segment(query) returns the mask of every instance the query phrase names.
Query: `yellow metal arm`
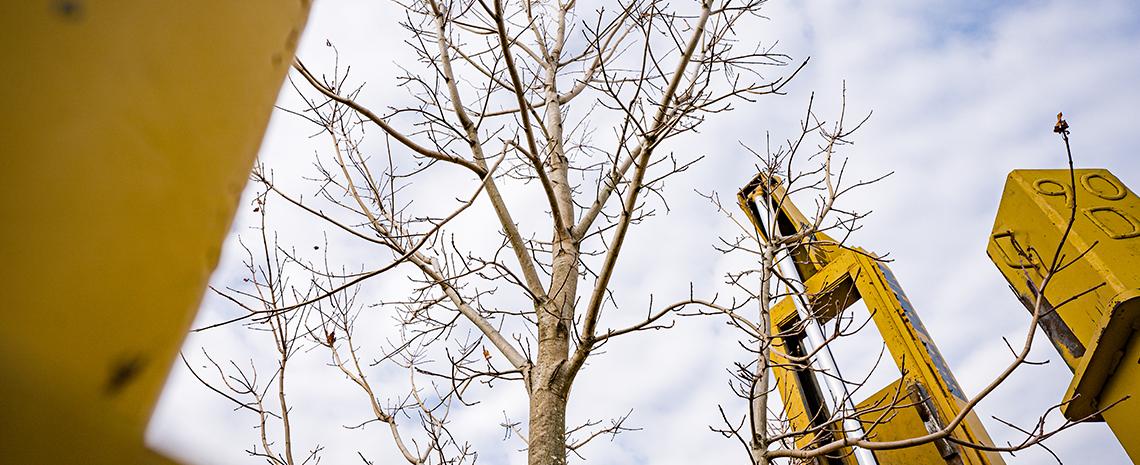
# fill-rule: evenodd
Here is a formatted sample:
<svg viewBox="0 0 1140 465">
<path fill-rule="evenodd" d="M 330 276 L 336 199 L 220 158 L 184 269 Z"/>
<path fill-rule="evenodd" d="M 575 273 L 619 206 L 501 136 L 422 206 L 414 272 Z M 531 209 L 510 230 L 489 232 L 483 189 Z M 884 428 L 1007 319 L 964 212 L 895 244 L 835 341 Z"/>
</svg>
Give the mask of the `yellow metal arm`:
<svg viewBox="0 0 1140 465">
<path fill-rule="evenodd" d="M 804 281 L 807 298 L 816 316 L 823 324 L 859 300 L 863 300 L 902 377 L 856 406 L 870 440 L 889 441 L 921 436 L 940 429 L 960 413 L 967 399 L 895 276 L 885 264 L 861 249 L 841 246 L 825 234 L 816 233 L 804 238 L 791 254 Z M 774 373 L 783 404 L 795 430 L 803 432 L 817 426 L 828 414 L 820 411 L 819 390 L 809 376 L 805 376 L 778 353 L 797 355 L 800 336 L 795 333 L 800 319 L 789 296 L 771 308 L 772 333 L 781 336 L 772 343 L 776 349 Z M 811 224 L 792 203 L 778 180 L 759 176 L 739 192 L 738 201 L 761 236 L 767 240 L 771 234 L 789 237 L 808 231 Z M 876 459 L 883 465 L 1004 464 L 1000 455 L 958 446 L 945 440 L 917 447 L 875 452 Z M 988 445 L 993 443 L 977 417 L 972 411 L 953 433 L 954 438 L 967 442 Z M 832 427 L 826 437 L 806 433 L 796 440 L 800 447 L 838 435 Z"/>
</svg>

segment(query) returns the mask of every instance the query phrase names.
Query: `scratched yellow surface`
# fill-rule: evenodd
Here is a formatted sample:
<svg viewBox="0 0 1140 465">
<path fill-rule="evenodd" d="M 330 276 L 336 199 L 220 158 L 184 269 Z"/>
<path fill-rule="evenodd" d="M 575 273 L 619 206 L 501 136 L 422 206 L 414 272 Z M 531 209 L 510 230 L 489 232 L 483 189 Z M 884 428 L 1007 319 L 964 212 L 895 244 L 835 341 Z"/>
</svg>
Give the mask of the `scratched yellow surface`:
<svg viewBox="0 0 1140 465">
<path fill-rule="evenodd" d="M 1055 308 L 1055 316 L 1047 316 L 1042 327 L 1075 375 L 1065 396 L 1062 412 L 1070 419 L 1080 419 L 1116 404 L 1102 415 L 1133 461 L 1140 461 L 1140 338 L 1137 331 L 1140 326 L 1140 198 L 1112 173 L 1103 169 L 1078 169 L 1070 176 L 1069 170 L 1016 170 L 1009 174 L 986 251 L 1020 298 L 1030 309 L 1036 304 L 1037 290 L 1045 286 L 1043 313 Z M 1043 282 L 1058 253 L 1066 269 L 1054 274 L 1046 287 Z M 1071 217 L 1073 223 L 1068 236 L 1064 236 Z M 1066 243 L 1058 249 L 1063 236 Z"/>
</svg>

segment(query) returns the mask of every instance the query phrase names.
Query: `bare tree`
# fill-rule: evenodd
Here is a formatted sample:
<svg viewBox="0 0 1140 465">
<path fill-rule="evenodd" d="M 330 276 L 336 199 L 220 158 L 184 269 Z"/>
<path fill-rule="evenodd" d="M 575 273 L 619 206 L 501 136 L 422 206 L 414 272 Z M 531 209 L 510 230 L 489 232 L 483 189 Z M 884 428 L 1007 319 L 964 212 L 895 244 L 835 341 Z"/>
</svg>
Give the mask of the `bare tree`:
<svg viewBox="0 0 1140 465">
<path fill-rule="evenodd" d="M 839 209 L 835 203 L 846 191 L 868 183 L 845 183 L 842 163 L 832 159 L 853 131 L 840 122 L 829 127 L 809 109 L 800 135 L 781 150 L 759 154 L 759 171 L 784 180 L 789 191 L 820 195 L 813 221 L 798 234 L 760 239 L 747 227 L 725 250 L 757 254 L 759 268 L 729 277 L 748 297 L 724 306 L 715 299 L 692 298 L 650 308 L 642 320 L 611 328 L 602 319 L 618 307 L 613 283 L 630 230 L 667 204 L 666 180 L 695 164 L 702 156 L 677 157 L 667 150 L 670 139 L 697 130 L 707 118 L 781 91 L 807 61 L 771 77 L 762 72 L 792 62 L 766 44 L 752 43 L 744 32 L 761 19 L 762 0 L 702 0 L 678 6 L 659 0 L 629 0 L 584 7 L 576 1 L 412 0 L 401 2 L 405 43 L 418 59 L 396 77 L 412 101 L 383 108 L 366 105 L 368 92 L 328 43 L 337 64 L 322 72 L 295 60 L 290 82 L 305 104 L 285 110 L 309 121 L 328 146 L 316 155 L 310 192 L 280 189 L 271 169 L 259 166 L 251 177 L 260 189 L 254 208 L 263 215 L 254 246 L 245 248 L 248 276 L 242 284 L 215 290 L 242 311 L 238 316 L 197 330 L 237 324 L 271 334 L 277 358 L 270 370 L 243 363 L 219 364 L 205 354 L 217 376 L 194 375 L 256 417 L 260 440 L 248 452 L 272 463 L 293 465 L 318 461 L 324 448 L 313 444 L 306 455 L 295 454 L 286 376 L 291 360 L 301 355 L 320 357 L 359 393 L 367 420 L 352 428 L 383 424 L 382 433 L 411 465 L 473 462 L 477 451 L 450 429 L 451 411 L 474 404 L 472 386 L 515 385 L 530 407 L 527 420 L 503 418 L 506 436 L 517 435 L 532 464 L 562 464 L 597 438 L 629 431 L 629 412 L 616 412 L 611 420 L 567 425 L 567 407 L 573 385 L 591 356 L 615 338 L 671 326 L 673 314 L 724 314 L 752 341 L 754 363 L 739 366 L 738 389 L 749 405 L 744 423 L 729 422 L 718 431 L 742 439 L 754 464 L 781 458 L 810 459 L 854 446 L 870 450 L 908 447 L 947 438 L 962 418 L 951 419 L 942 430 L 905 441 L 882 442 L 840 428 L 832 440 L 795 448 L 795 439 L 811 432 L 788 430 L 787 419 L 768 409 L 773 341 L 768 312 L 781 292 L 806 301 L 793 276 L 778 272 L 778 263 L 799 248 L 815 246 L 815 232 L 853 232 L 863 215 Z M 278 242 L 265 213 L 269 206 L 305 211 L 323 234 L 347 237 L 359 262 L 337 262 L 329 240 L 314 253 Z M 386 338 L 362 337 L 358 318 L 373 311 L 388 317 L 393 329 Z M 1026 360 L 1036 324 L 1006 371 L 970 401 L 967 411 Z M 375 300 L 360 298 L 381 280 L 406 283 L 404 291 Z M 404 370 L 409 378 L 401 385 L 377 384 L 375 372 L 382 369 Z M 1023 444 L 991 449 L 1015 450 L 1037 444 L 1055 432 L 1038 427 Z M 810 170 L 793 170 L 810 137 L 823 141 L 807 158 Z M 827 342 L 859 329 L 851 319 L 839 318 Z M 840 409 L 825 424 L 841 425 L 866 413 Z M 880 409 L 884 418 L 910 401 L 901 394 Z M 811 367 L 814 354 L 784 354 L 796 366 Z"/>
<path fill-rule="evenodd" d="M 781 90 L 803 65 L 768 78 L 762 70 L 789 63 L 788 58 L 742 34 L 762 18 L 763 0 L 689 2 L 679 6 L 657 0 L 631 0 L 584 7 L 574 0 L 553 2 L 488 0 L 413 0 L 402 3 L 408 45 L 417 57 L 398 78 L 415 103 L 383 109 L 365 106 L 366 90 L 339 64 L 321 73 L 296 60 L 291 80 L 305 106 L 286 110 L 310 121 L 329 145 L 315 160 L 314 194 L 279 190 L 271 170 L 259 167 L 252 177 L 262 188 L 257 209 L 272 203 L 308 211 L 328 233 L 346 235 L 371 251 L 363 264 L 333 264 L 328 258 L 311 259 L 260 229 L 261 254 L 247 256 L 251 276 L 246 285 L 217 290 L 244 311 L 240 316 L 198 330 L 231 324 L 273 332 L 280 355 L 274 374 L 279 402 L 275 411 L 265 403 L 267 388 L 241 364 L 216 369 L 228 389 L 216 389 L 259 416 L 263 441 L 250 452 L 276 463 L 294 464 L 285 397 L 288 359 L 318 348 L 361 393 L 373 422 L 384 423 L 408 463 L 459 463 L 474 458 L 474 451 L 448 429 L 448 412 L 473 402 L 467 394 L 472 385 L 517 381 L 530 406 L 527 422 L 504 419 L 506 433 L 520 435 L 532 464 L 560 464 L 596 438 L 627 431 L 626 412 L 609 421 L 567 426 L 567 405 L 573 385 L 592 355 L 614 338 L 667 326 L 668 316 L 700 300 L 692 299 L 650 309 L 645 318 L 628 326 L 609 328 L 602 317 L 617 306 L 612 285 L 630 229 L 666 205 L 665 180 L 689 168 L 700 156 L 678 158 L 666 150 L 669 139 L 695 130 L 709 117 Z M 356 319 L 366 309 L 392 315 L 397 336 L 384 341 L 357 339 Z M 358 302 L 359 290 L 381 277 L 412 280 L 408 293 L 378 302 Z M 410 380 L 404 388 L 372 384 L 364 358 L 406 369 Z M 283 452 L 265 435 L 268 421 L 280 421 Z M 462 221 L 476 210 L 493 217 L 493 227 Z M 491 247 L 471 237 L 498 237 Z"/>
<path fill-rule="evenodd" d="M 848 239 L 868 214 L 839 207 L 841 198 L 853 190 L 868 186 L 887 176 L 851 181 L 843 151 L 867 118 L 852 127 L 846 120 L 845 97 L 836 120 L 828 122 L 818 116 L 810 103 L 797 135 L 775 148 L 756 152 L 758 181 L 769 192 L 757 200 L 756 231 L 752 222 L 739 216 L 735 206 L 726 207 L 715 193 L 706 195 L 715 207 L 739 225 L 740 235 L 722 240 L 721 253 L 744 254 L 759 266 L 727 274 L 727 283 L 747 297 L 730 303 L 704 302 L 689 315 L 720 315 L 741 331 L 752 359 L 747 363 L 738 363 L 733 370 L 735 392 L 744 402 L 744 414 L 734 417 L 721 406 L 722 423 L 711 428 L 743 445 L 752 464 L 768 464 L 781 459 L 798 463 L 826 463 L 847 454 L 915 447 L 933 443 L 943 450 L 959 447 L 988 452 L 1013 452 L 1036 446 L 1049 450 L 1042 441 L 1081 422 L 1093 420 L 1111 405 L 1081 419 L 1065 419 L 1056 427 L 1046 427 L 1046 420 L 1072 398 L 1045 410 L 1033 427 L 1024 428 L 995 417 L 996 421 L 1023 434 L 1022 441 L 1000 446 L 963 437 L 960 427 L 981 400 L 994 391 L 1020 366 L 1045 363 L 1028 359 L 1039 322 L 1064 305 L 1095 289 L 1088 289 L 1053 306 L 1044 300 L 1044 291 L 1057 276 L 1089 251 L 1084 250 L 1074 257 L 1062 253 L 1076 214 L 1076 198 L 1069 200 L 1068 227 L 1051 255 L 1045 251 L 1017 249 L 1023 261 L 1044 264 L 1043 276 L 1024 276 L 1037 292 L 1035 301 L 1026 303 L 1032 315 L 1023 341 L 1017 346 L 1007 340 L 1010 362 L 979 392 L 965 400 L 959 414 L 951 418 L 933 418 L 925 433 L 902 439 L 877 440 L 876 430 L 907 408 L 921 408 L 929 396 L 898 384 L 893 391 L 870 405 L 857 406 L 853 396 L 863 388 L 871 374 L 843 372 L 823 362 L 830 346 L 865 329 L 869 321 L 844 312 L 845 302 L 837 314 L 827 315 L 819 308 L 830 304 L 808 291 L 794 264 L 811 263 L 827 251 L 848 250 L 882 263 L 885 259 L 850 247 Z M 773 371 L 782 369 L 810 373 L 839 385 L 831 392 L 833 407 L 820 409 L 824 417 L 812 420 L 809 427 L 793 428 L 791 415 L 805 415 L 788 409 L 778 396 L 786 395 L 772 384 Z M 789 299 L 806 311 L 795 324 L 782 330 L 773 325 L 773 309 L 781 299 Z M 793 196 L 814 206 L 799 225 L 781 224 L 780 213 Z M 1069 192 L 1074 192 L 1073 164 L 1067 123 L 1059 117 L 1054 131 L 1062 136 L 1069 165 Z M 802 339 L 808 331 L 818 331 L 817 344 L 805 353 L 795 353 L 789 341 Z M 881 351 L 872 370 L 879 366 Z"/>
</svg>

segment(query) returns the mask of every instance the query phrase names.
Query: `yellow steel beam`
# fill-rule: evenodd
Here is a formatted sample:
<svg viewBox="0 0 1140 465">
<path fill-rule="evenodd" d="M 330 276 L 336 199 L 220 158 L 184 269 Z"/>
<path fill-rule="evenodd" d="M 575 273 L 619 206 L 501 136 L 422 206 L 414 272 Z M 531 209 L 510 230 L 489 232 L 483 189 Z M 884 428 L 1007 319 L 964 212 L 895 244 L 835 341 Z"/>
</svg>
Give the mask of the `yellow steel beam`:
<svg viewBox="0 0 1140 465">
<path fill-rule="evenodd" d="M 179 0 L 32 0 L 3 2 L 0 8 L 0 54 L 7 64 L 0 78 L 0 99 L 6 107 L 0 118 L 0 142 L 4 148 L 0 185 L 2 276 L 6 293 L 0 327 L 0 462 L 15 463 L 143 464 L 168 462 L 142 445 L 147 420 L 216 262 L 224 238 L 307 15 L 309 1 L 229 0 L 194 2 Z"/>
<path fill-rule="evenodd" d="M 1080 169 L 1071 174 L 1068 170 L 1014 170 L 1008 177 L 986 252 L 1030 311 L 1072 216 L 1072 228 L 1059 252 L 1067 266 L 1052 277 L 1044 293 L 1045 312 L 1039 323 L 1074 374 L 1061 411 L 1070 419 L 1083 419 L 1103 408 L 1115 405 L 1102 415 L 1133 461 L 1140 461 L 1140 360 L 1140 225 L 1140 198 L 1106 169 Z"/>
<path fill-rule="evenodd" d="M 889 441 L 922 436 L 940 428 L 960 413 L 966 402 L 965 396 L 897 280 L 887 266 L 862 249 L 842 247 L 826 235 L 818 233 L 806 239 L 792 254 L 801 275 L 806 276 L 804 284 L 809 305 L 823 324 L 862 298 L 903 377 L 855 407 L 866 412 L 862 417 L 868 435 L 879 441 Z M 810 227 L 808 220 L 792 203 L 778 180 L 759 176 L 741 190 L 738 200 L 759 233 L 766 238 L 773 233 L 789 236 Z M 782 354 L 795 353 L 795 337 L 779 337 L 774 342 L 773 371 L 785 410 L 795 432 L 820 427 L 819 418 L 813 418 L 811 396 L 820 394 L 811 379 L 800 375 Z M 920 465 L 964 464 L 979 465 L 1004 464 L 1000 455 L 940 441 L 904 451 L 876 451 L 875 455 L 883 465 L 909 464 Z M 790 295 L 771 307 L 772 334 L 792 335 L 799 319 Z M 954 430 L 953 438 L 970 443 L 992 446 L 992 441 L 975 413 L 970 412 L 963 423 Z M 805 434 L 797 438 L 797 446 L 804 447 L 827 437 Z M 774 231 L 766 230 L 762 208 L 774 211 Z"/>
<path fill-rule="evenodd" d="M 881 442 L 920 436 L 940 427 L 959 414 L 967 399 L 890 269 L 860 249 L 842 249 L 834 253 L 830 263 L 805 282 L 805 288 L 813 307 L 825 322 L 858 300 L 862 299 L 903 378 L 893 383 L 896 405 L 900 415 L 932 418 L 926 425 L 888 416 L 869 433 Z M 884 464 L 906 463 L 927 464 L 961 463 L 966 464 L 1004 464 L 1000 455 L 941 443 L 903 454 L 876 452 L 876 456 L 883 456 Z M 773 357 L 778 367 L 774 372 L 781 395 L 794 427 L 801 431 L 811 427 L 802 382 L 786 364 L 786 359 Z M 987 446 L 993 444 L 976 414 L 972 412 L 954 433 L 955 439 Z M 790 296 L 775 305 L 771 312 L 774 334 L 788 334 L 798 321 Z M 857 408 L 876 410 L 864 415 L 865 425 L 888 405 L 880 403 L 889 396 L 885 390 L 862 402 Z M 890 457 L 926 456 L 926 461 L 893 462 Z M 781 339 L 774 343 L 779 352 L 786 353 L 789 342 Z M 922 402 L 910 401 L 917 391 Z"/>
<path fill-rule="evenodd" d="M 928 400 L 916 408 L 929 410 L 935 419 L 927 430 L 938 429 L 960 414 L 967 401 L 966 395 L 957 382 L 926 328 L 895 277 L 886 264 L 875 260 L 867 252 L 858 249 L 845 251 L 855 264 L 847 271 L 847 278 L 855 281 L 858 294 L 863 300 L 900 371 L 910 383 L 909 388 L 920 387 Z M 993 442 L 974 411 L 966 414 L 965 420 L 953 433 L 954 438 L 971 443 L 992 446 Z M 961 464 L 1004 464 L 1003 460 L 998 453 L 983 452 L 967 447 L 949 446 L 944 444 L 939 447 L 954 449 L 960 454 Z"/>
</svg>

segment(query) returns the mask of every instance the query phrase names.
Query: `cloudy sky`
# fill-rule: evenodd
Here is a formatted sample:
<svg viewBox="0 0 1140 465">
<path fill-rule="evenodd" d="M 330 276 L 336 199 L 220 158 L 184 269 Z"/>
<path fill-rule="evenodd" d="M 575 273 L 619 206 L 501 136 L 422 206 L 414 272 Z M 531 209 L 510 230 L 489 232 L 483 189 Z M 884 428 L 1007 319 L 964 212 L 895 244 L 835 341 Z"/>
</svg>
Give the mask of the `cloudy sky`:
<svg viewBox="0 0 1140 465">
<path fill-rule="evenodd" d="M 634 228 L 613 286 L 630 307 L 642 306 L 651 292 L 662 302 L 685 295 L 689 286 L 709 294 L 722 290 L 722 273 L 739 265 L 712 250 L 717 234 L 733 234 L 732 225 L 693 191 L 716 192 L 729 199 L 755 171 L 737 141 L 761 147 L 766 131 L 776 139 L 790 136 L 812 92 L 824 117 L 834 110 L 845 82 L 850 113 L 874 113 L 848 153 L 855 175 L 866 177 L 893 171 L 892 177 L 847 199 L 849 207 L 874 211 L 852 241 L 868 250 L 890 254 L 893 269 L 967 393 L 977 392 L 1009 359 L 1002 337 L 1021 338 L 1029 317 L 983 252 L 1006 174 L 1015 168 L 1058 168 L 1064 163 L 1062 144 L 1050 130 L 1059 110 L 1070 123 L 1077 166 L 1107 168 L 1135 189 L 1140 183 L 1134 136 L 1140 117 L 1140 7 L 1130 0 L 1073 2 L 1051 1 L 975 2 L 818 0 L 811 2 L 771 1 L 767 21 L 752 22 L 753 32 L 798 61 L 811 56 L 809 67 L 780 95 L 710 120 L 699 135 L 674 140 L 667 150 L 707 157 L 671 184 L 671 211 Z M 674 329 L 617 341 L 581 375 L 572 395 L 570 423 L 611 418 L 632 410 L 631 425 L 642 429 L 590 445 L 582 453 L 592 463 L 743 463 L 740 446 L 709 431 L 717 421 L 716 404 L 732 402 L 725 369 L 741 355 L 733 332 L 714 319 L 684 319 Z M 385 2 L 317 1 L 298 54 L 309 63 L 328 63 L 326 39 L 335 44 L 357 78 L 369 81 L 366 96 L 378 108 L 407 97 L 396 85 L 396 63 L 410 58 L 399 42 L 401 9 Z M 369 418 L 365 402 L 349 382 L 329 368 L 321 352 L 301 354 L 288 391 L 294 407 L 296 449 L 325 446 L 324 463 L 359 463 L 358 451 L 382 464 L 396 459 L 389 435 L 379 427 L 346 430 Z M 243 452 L 256 442 L 255 419 L 200 385 L 183 367 L 175 366 L 148 433 L 151 446 L 191 464 L 260 463 Z M 1071 375 L 1047 341 L 1039 340 L 1034 356 L 1052 363 L 1023 369 L 978 408 L 991 436 L 1000 442 L 1020 437 L 990 417 L 996 416 L 1026 425 L 1062 397 Z M 503 439 L 502 418 L 525 419 L 526 403 L 520 386 L 500 385 L 480 391 L 481 404 L 456 413 L 454 428 L 478 448 L 481 464 L 524 464 L 518 438 Z M 302 177 L 312 174 L 312 154 L 329 150 L 325 139 L 312 140 L 313 127 L 281 111 L 275 113 L 260 154 L 284 188 L 312 192 Z M 200 350 L 271 372 L 272 348 L 264 335 L 234 328 L 194 334 L 183 348 L 196 367 L 205 362 Z M 1123 451 L 1103 423 L 1076 427 L 1047 443 L 1065 463 L 1129 463 Z M 246 233 L 257 217 L 244 202 L 214 279 L 215 286 L 239 282 L 242 271 L 236 233 Z M 284 240 L 302 247 L 325 240 L 311 221 L 280 206 L 273 219 Z M 235 316 L 239 310 L 219 298 L 206 297 L 197 325 Z M 378 299 L 405 286 L 397 279 L 367 285 L 360 296 Z M 1049 454 L 1034 449 L 1006 459 L 1011 464 L 1050 463 Z M 330 236 L 330 253 L 351 257 L 368 253 Z M 839 354 L 841 360 L 863 361 L 866 347 L 852 346 Z M 389 321 L 373 314 L 362 321 L 381 327 Z M 291 91 L 285 90 L 280 105 L 297 105 Z M 375 380 L 404 375 L 379 370 Z M 427 181 L 438 186 L 451 181 L 447 176 Z"/>
</svg>

